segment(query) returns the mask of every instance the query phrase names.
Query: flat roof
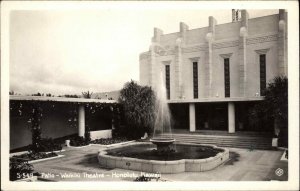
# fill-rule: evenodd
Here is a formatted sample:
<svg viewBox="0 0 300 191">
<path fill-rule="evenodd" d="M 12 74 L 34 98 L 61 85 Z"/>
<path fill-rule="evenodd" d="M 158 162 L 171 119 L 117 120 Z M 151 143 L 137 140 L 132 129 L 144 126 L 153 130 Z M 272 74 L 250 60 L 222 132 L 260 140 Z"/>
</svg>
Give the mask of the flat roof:
<svg viewBox="0 0 300 191">
<path fill-rule="evenodd" d="M 169 103 L 202 103 L 219 102 L 234 102 L 251 101 L 260 101 L 264 100 L 264 97 L 232 97 L 228 98 L 208 98 L 190 99 L 174 99 L 166 101 Z"/>
<path fill-rule="evenodd" d="M 10 100 L 23 101 L 28 101 L 32 100 L 39 101 L 46 101 L 63 102 L 67 102 L 86 103 L 117 103 L 117 101 L 115 100 L 96 99 L 76 98 L 56 97 L 36 96 L 30 96 L 10 95 L 9 98 Z M 219 102 L 232 102 L 253 101 L 260 101 L 264 100 L 264 97 L 231 97 L 229 98 L 209 98 L 189 99 L 177 99 L 167 100 L 167 103 L 200 103 Z"/>
<path fill-rule="evenodd" d="M 15 95 L 10 95 L 9 98 L 10 100 L 23 101 L 28 101 L 32 100 L 37 101 L 46 101 L 63 102 L 67 102 L 84 103 L 117 103 L 117 101 L 115 100 L 97 99 L 76 98 L 58 97 L 37 96 L 33 96 Z"/>
</svg>

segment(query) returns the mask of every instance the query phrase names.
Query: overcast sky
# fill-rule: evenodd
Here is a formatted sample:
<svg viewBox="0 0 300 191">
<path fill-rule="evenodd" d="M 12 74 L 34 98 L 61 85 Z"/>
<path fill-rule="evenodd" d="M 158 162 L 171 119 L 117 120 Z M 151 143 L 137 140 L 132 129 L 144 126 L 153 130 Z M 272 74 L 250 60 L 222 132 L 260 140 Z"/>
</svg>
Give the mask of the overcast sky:
<svg viewBox="0 0 300 191">
<path fill-rule="evenodd" d="M 218 24 L 231 22 L 231 10 L 133 10 L 111 9 L 102 9 L 100 10 L 92 10 L 86 11 L 82 10 L 58 11 L 11 11 L 10 17 L 10 89 L 18 93 L 29 94 L 39 92 L 57 94 L 79 94 L 83 91 L 103 92 L 121 89 L 124 83 L 131 79 L 139 81 L 139 54 L 149 49 L 154 26 L 163 30 L 165 34 L 179 31 L 179 22 L 184 22 L 189 25 L 189 29 L 204 27 L 208 26 L 208 16 L 214 16 L 217 20 Z M 248 10 L 250 18 L 263 16 L 271 14 L 277 14 L 279 10 Z"/>
</svg>

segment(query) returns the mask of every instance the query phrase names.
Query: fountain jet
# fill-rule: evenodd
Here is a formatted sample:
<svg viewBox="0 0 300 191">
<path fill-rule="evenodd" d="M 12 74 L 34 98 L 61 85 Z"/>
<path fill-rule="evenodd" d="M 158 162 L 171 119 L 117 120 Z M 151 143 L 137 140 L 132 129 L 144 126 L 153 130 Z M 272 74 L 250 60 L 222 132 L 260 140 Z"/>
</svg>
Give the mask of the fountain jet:
<svg viewBox="0 0 300 191">
<path fill-rule="evenodd" d="M 171 150 L 170 145 L 172 145 L 175 141 L 172 134 L 171 124 L 171 120 L 170 111 L 167 103 L 165 82 L 163 79 L 162 71 L 160 74 L 160 78 L 156 87 L 156 114 L 154 126 L 154 131 L 153 136 L 150 140 L 151 142 L 157 146 L 157 151 L 165 152 L 169 152 Z"/>
</svg>

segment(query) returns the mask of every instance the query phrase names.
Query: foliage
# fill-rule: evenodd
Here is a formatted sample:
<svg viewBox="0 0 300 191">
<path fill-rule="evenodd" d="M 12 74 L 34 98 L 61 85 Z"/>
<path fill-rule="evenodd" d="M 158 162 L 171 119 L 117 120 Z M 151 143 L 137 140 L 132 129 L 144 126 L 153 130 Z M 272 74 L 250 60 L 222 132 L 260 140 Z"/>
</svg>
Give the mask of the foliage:
<svg viewBox="0 0 300 191">
<path fill-rule="evenodd" d="M 61 97 L 74 98 L 79 98 L 81 97 L 75 94 L 74 95 L 68 94 L 63 95 L 65 96 L 58 96 Z"/>
<path fill-rule="evenodd" d="M 78 146 L 84 146 L 89 144 L 89 141 L 83 137 L 81 136 L 77 136 L 73 138 L 70 140 L 70 145 L 73 146 L 77 147 Z"/>
<path fill-rule="evenodd" d="M 82 92 L 83 97 L 87 99 L 91 99 L 92 97 L 93 92 L 92 92 L 86 91 L 88 92 Z"/>
<path fill-rule="evenodd" d="M 10 157 L 9 162 L 9 179 L 12 181 L 16 180 L 21 179 L 21 176 L 19 175 L 26 174 L 24 175 L 29 174 L 33 172 L 33 166 L 26 161 L 27 160 L 19 159 L 14 157 Z"/>
<path fill-rule="evenodd" d="M 32 96 L 44 96 L 44 94 L 39 92 L 35 94 L 32 94 Z"/>
<path fill-rule="evenodd" d="M 146 86 L 139 86 L 136 82 L 132 81 L 126 83 L 123 88 L 120 92 L 119 102 L 123 105 L 124 113 L 125 117 L 126 127 L 128 134 L 127 136 L 134 138 L 140 138 L 145 132 L 149 132 L 148 133 L 152 132 L 155 114 L 155 95 L 153 91 L 150 87 Z"/>
<path fill-rule="evenodd" d="M 276 119 L 277 119 L 280 124 L 283 128 L 287 128 L 288 122 L 288 79 L 285 77 L 276 77 L 272 82 L 268 84 L 268 88 L 266 89 L 265 102 L 265 109 L 268 114 L 271 118 Z"/>
<path fill-rule="evenodd" d="M 121 136 L 125 135 L 125 131 L 123 129 L 125 128 L 122 128 L 122 124 L 124 120 L 123 121 L 124 117 L 123 112 L 123 107 L 119 104 L 117 105 L 113 108 L 112 117 L 113 128 L 112 129 L 112 137 L 123 137 Z"/>
<path fill-rule="evenodd" d="M 119 143 L 128 141 L 128 139 L 123 137 L 124 138 L 120 137 L 115 137 L 117 138 L 106 138 L 96 139 L 90 142 L 90 143 L 95 144 L 107 145 Z"/>
<path fill-rule="evenodd" d="M 58 156 L 57 154 L 53 152 L 48 153 L 42 152 L 38 152 L 30 151 L 27 153 L 16 156 L 11 157 L 14 158 L 25 160 L 29 160 L 28 161 L 32 160 L 36 160 L 46 158 L 57 156 Z"/>
<path fill-rule="evenodd" d="M 273 119 L 272 119 L 266 114 L 265 107 L 265 102 L 264 101 L 257 103 L 248 109 L 248 114 L 250 115 L 249 126 L 250 126 L 252 130 L 259 131 L 272 131 L 273 129 Z"/>
<path fill-rule="evenodd" d="M 33 148 L 32 150 L 36 152 L 50 152 L 60 150 L 62 149 L 62 146 L 54 141 L 52 138 L 42 138 L 39 143 L 39 148 L 38 150 Z"/>
<path fill-rule="evenodd" d="M 255 105 L 253 109 L 249 113 L 252 118 L 252 123 L 262 123 L 266 126 L 271 126 L 269 127 L 273 129 L 274 119 L 280 129 L 281 135 L 278 136 L 282 141 L 287 142 L 288 117 L 288 78 L 281 76 L 276 77 L 269 83 L 265 93 L 265 100 L 260 103 Z M 272 120 L 273 124 L 270 123 Z"/>
<path fill-rule="evenodd" d="M 41 130 L 40 123 L 42 115 L 42 108 L 41 108 L 39 103 L 35 103 L 32 110 L 32 118 L 30 119 L 31 123 L 32 141 L 32 150 L 36 152 L 39 152 L 41 149 L 41 144 L 40 146 L 41 138 Z"/>
</svg>

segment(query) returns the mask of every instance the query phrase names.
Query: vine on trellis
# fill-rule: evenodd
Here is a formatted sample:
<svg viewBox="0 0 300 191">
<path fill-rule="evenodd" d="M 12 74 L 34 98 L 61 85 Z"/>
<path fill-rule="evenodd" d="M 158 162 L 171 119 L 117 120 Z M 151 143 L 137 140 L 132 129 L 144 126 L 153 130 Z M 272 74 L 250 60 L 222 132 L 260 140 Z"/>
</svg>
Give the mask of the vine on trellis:
<svg viewBox="0 0 300 191">
<path fill-rule="evenodd" d="M 43 115 L 42 113 L 42 109 L 39 103 L 35 103 L 33 106 L 32 111 L 32 116 L 31 121 L 32 127 L 31 125 L 32 139 L 32 150 L 35 151 L 40 151 L 41 145 L 40 147 L 41 141 L 41 129 L 40 125 L 41 119 Z"/>
<path fill-rule="evenodd" d="M 14 117 L 19 117 L 24 118 L 28 117 L 27 121 L 32 134 L 32 150 L 38 152 L 40 151 L 42 138 L 41 123 L 43 116 L 43 109 L 47 108 L 46 112 L 47 111 L 54 110 L 56 107 L 53 101 L 44 102 L 33 100 L 24 100 L 20 101 L 10 101 L 10 114 Z M 104 112 L 104 113 L 108 112 L 112 119 L 112 123 L 114 124 L 113 135 L 114 136 L 115 129 L 119 129 L 121 119 L 120 114 L 120 105 L 117 103 L 85 103 L 84 106 L 87 113 L 86 118 L 87 121 L 85 129 L 85 139 L 90 141 L 90 132 L 91 130 L 88 121 L 95 115 L 99 112 Z M 67 118 L 69 126 L 74 128 L 78 128 L 78 106 L 83 103 L 80 103 L 69 102 L 67 106 L 68 114 L 68 118 Z"/>
</svg>

